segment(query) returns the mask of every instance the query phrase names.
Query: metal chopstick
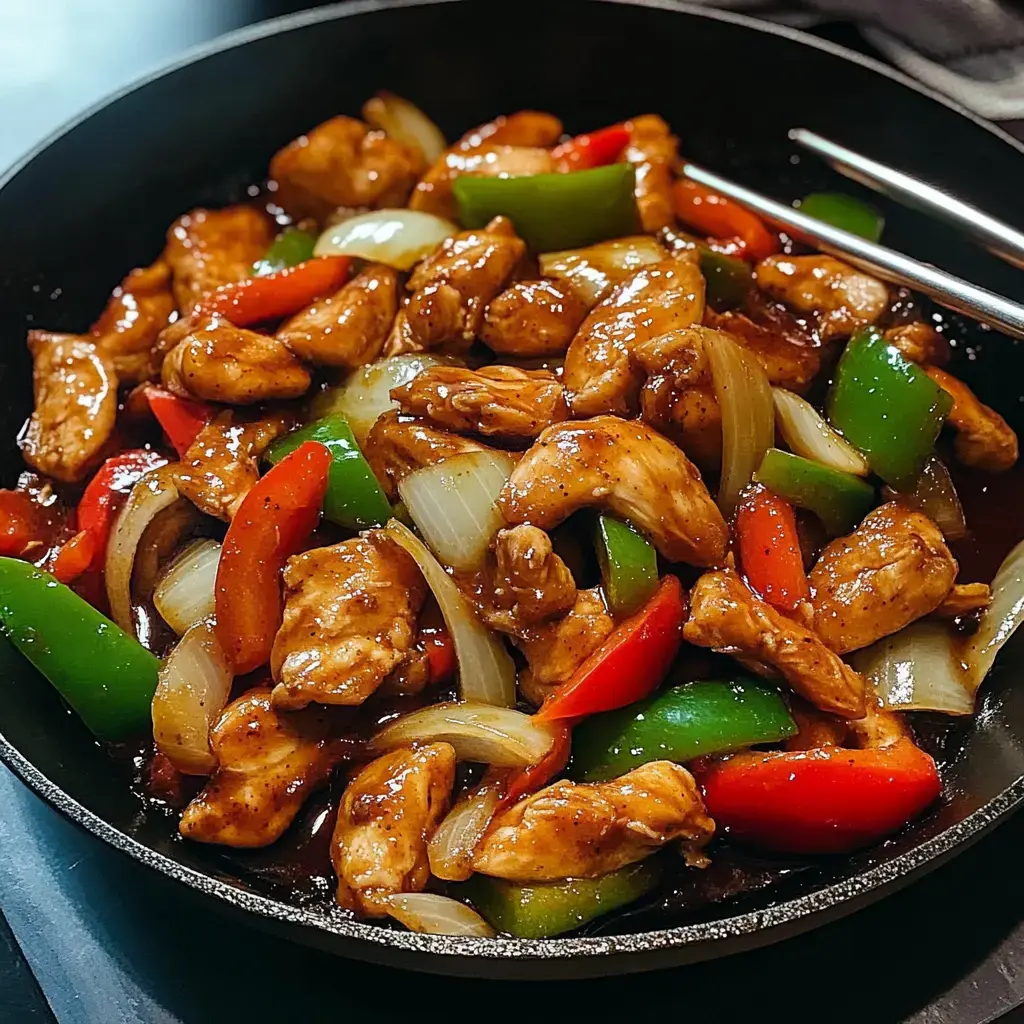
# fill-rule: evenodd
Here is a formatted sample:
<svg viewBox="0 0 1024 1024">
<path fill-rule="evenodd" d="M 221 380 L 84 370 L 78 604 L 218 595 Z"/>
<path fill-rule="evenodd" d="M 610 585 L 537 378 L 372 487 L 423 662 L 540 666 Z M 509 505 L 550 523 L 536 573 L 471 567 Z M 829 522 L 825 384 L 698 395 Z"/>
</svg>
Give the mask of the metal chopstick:
<svg viewBox="0 0 1024 1024">
<path fill-rule="evenodd" d="M 685 176 L 758 212 L 776 224 L 793 230 L 825 252 L 843 259 L 885 280 L 917 289 L 945 307 L 965 314 L 1018 339 L 1024 339 L 1024 306 L 934 267 L 803 214 L 792 208 L 698 166 L 686 162 L 682 168 Z"/>
<path fill-rule="evenodd" d="M 1024 233 L 929 184 L 847 148 L 806 129 L 798 128 L 790 131 L 789 136 L 797 144 L 821 157 L 840 173 L 897 201 L 948 222 L 964 231 L 997 256 L 1018 267 L 1024 268 Z"/>
</svg>

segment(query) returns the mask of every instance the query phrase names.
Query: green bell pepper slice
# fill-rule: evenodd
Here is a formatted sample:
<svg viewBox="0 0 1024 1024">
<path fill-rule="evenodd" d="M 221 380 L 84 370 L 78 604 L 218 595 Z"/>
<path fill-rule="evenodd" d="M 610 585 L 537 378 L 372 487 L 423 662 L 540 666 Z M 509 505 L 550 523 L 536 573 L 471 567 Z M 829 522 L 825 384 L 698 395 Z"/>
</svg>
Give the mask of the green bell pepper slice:
<svg viewBox="0 0 1024 1024">
<path fill-rule="evenodd" d="M 697 681 L 668 689 L 650 698 L 621 709 L 591 716 L 573 729 L 570 777 L 591 783 L 616 778 L 650 761 L 664 759 L 684 763 L 709 754 L 732 752 L 755 744 L 776 742 L 795 734 L 798 729 L 777 689 L 750 677 L 731 680 Z"/>
<path fill-rule="evenodd" d="M 299 264 L 313 258 L 316 236 L 297 228 L 291 227 L 284 230 L 271 245 L 262 259 L 255 263 L 253 269 L 256 276 L 265 276 Z"/>
<path fill-rule="evenodd" d="M 792 504 L 816 514 L 831 537 L 849 533 L 875 505 L 875 489 L 860 478 L 779 449 L 771 448 L 766 453 L 753 478 Z"/>
<path fill-rule="evenodd" d="M 332 414 L 309 424 L 285 436 L 272 445 L 264 457 L 273 466 L 308 440 L 324 444 L 330 451 L 332 459 L 327 488 L 323 503 L 323 512 L 326 518 L 343 527 L 358 529 L 384 525 L 392 514 L 391 506 L 358 445 L 345 417 L 339 414 Z"/>
<path fill-rule="evenodd" d="M 651 543 L 631 526 L 610 516 L 600 514 L 597 519 L 596 547 L 605 593 L 614 614 L 619 617 L 629 616 L 645 604 L 657 589 L 659 580 L 656 551 Z"/>
<path fill-rule="evenodd" d="M 874 328 L 866 327 L 855 333 L 848 343 L 839 362 L 827 403 L 828 419 L 845 438 L 865 455 L 873 471 L 897 490 L 912 490 L 933 448 L 942 426 L 952 407 L 952 397 L 921 370 L 911 363 Z"/>
<path fill-rule="evenodd" d="M 657 861 L 649 860 L 629 865 L 593 879 L 575 879 L 562 882 L 519 884 L 478 874 L 458 888 L 470 898 L 477 911 L 497 930 L 518 938 L 546 938 L 576 929 L 596 918 L 635 901 L 654 889 L 661 880 L 661 869 Z"/>
<path fill-rule="evenodd" d="M 0 556 L 0 631 L 62 695 L 98 739 L 109 741 L 124 740 L 151 728 L 151 703 L 158 682 L 159 659 L 68 587 L 26 561 Z"/>
<path fill-rule="evenodd" d="M 878 210 L 869 204 L 847 194 L 822 192 L 809 194 L 800 202 L 799 211 L 826 223 L 874 242 L 879 242 L 884 228 L 884 218 Z"/>
<path fill-rule="evenodd" d="M 709 248 L 700 249 L 699 265 L 706 282 L 706 300 L 716 312 L 723 312 L 743 305 L 753 285 L 753 275 L 750 265 L 743 260 L 717 252 Z"/>
<path fill-rule="evenodd" d="M 638 233 L 641 229 L 634 193 L 635 171 L 631 164 L 619 163 L 582 171 L 507 177 L 460 176 L 453 181 L 453 192 L 458 206 L 460 223 L 466 228 L 482 228 L 495 216 L 504 215 L 510 218 L 518 234 L 533 252 L 546 252 L 583 247 L 605 240 Z"/>
</svg>

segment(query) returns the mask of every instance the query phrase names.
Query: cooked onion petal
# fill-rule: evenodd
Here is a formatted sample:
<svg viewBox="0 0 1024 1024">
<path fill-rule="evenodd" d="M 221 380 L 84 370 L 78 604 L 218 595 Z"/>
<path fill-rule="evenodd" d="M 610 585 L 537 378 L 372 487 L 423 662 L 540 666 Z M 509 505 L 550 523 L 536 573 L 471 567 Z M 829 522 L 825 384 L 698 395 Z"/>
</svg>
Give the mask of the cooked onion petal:
<svg viewBox="0 0 1024 1024">
<path fill-rule="evenodd" d="M 164 571 L 154 593 L 154 603 L 161 616 L 180 636 L 197 622 L 213 614 L 215 601 L 215 578 L 220 555 L 220 545 L 211 539 L 201 539 L 190 544 Z"/>
<path fill-rule="evenodd" d="M 434 163 L 443 153 L 447 147 L 446 139 L 435 123 L 421 110 L 410 101 L 389 92 L 382 91 L 364 104 L 362 111 L 365 120 L 397 141 L 420 149 L 430 164 Z"/>
<path fill-rule="evenodd" d="M 927 461 L 913 491 L 900 493 L 901 500 L 931 518 L 949 541 L 959 539 L 966 535 L 967 529 L 964 512 L 948 469 L 943 462 L 933 455 Z"/>
<path fill-rule="evenodd" d="M 465 881 L 472 873 L 472 856 L 501 799 L 502 779 L 486 783 L 462 798 L 452 809 L 435 831 L 428 845 L 428 856 L 431 872 L 435 877 L 448 881 Z"/>
<path fill-rule="evenodd" d="M 313 250 L 316 256 L 346 255 L 388 265 L 402 271 L 410 270 L 415 263 L 436 249 L 445 239 L 458 232 L 458 227 L 452 222 L 428 213 L 406 209 L 382 209 L 354 216 L 327 228 L 319 237 Z"/>
<path fill-rule="evenodd" d="M 412 931 L 421 933 L 491 938 L 495 936 L 495 931 L 478 913 L 466 905 L 452 898 L 432 893 L 403 893 L 383 897 L 378 901 L 390 915 Z"/>
<path fill-rule="evenodd" d="M 801 397 L 787 390 L 775 387 L 772 391 L 776 421 L 780 433 L 793 453 L 820 463 L 838 471 L 866 477 L 871 470 L 867 460 L 831 427 L 811 404 Z"/>
<path fill-rule="evenodd" d="M 1009 554 L 999 568 L 991 584 L 992 600 L 981 616 L 978 628 L 967 644 L 965 657 L 972 689 L 976 690 L 990 670 L 997 654 L 1024 619 L 1024 542 L 1020 542 Z"/>
</svg>

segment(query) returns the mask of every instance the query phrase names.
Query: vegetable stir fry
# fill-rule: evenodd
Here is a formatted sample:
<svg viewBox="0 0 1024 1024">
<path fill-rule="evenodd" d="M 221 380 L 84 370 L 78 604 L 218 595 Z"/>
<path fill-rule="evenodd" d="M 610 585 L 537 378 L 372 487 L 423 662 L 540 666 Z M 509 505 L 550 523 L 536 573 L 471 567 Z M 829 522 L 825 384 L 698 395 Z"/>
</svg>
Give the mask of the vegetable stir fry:
<svg viewBox="0 0 1024 1024">
<path fill-rule="evenodd" d="M 642 899 L 680 872 L 698 872 L 731 844 L 799 856 L 846 854 L 900 830 L 941 797 L 939 768 L 914 737 L 913 711 L 970 715 L 979 685 L 1024 614 L 1024 545 L 1010 550 L 994 579 L 961 578 L 955 547 L 973 528 L 955 489 L 960 465 L 990 475 L 1013 468 L 1019 449 L 1011 426 L 946 369 L 950 339 L 880 280 L 783 237 L 738 204 L 679 177 L 679 141 L 655 114 L 568 137 L 556 116 L 531 110 L 498 117 L 451 144 L 408 100 L 381 93 L 356 118 L 337 115 L 273 156 L 268 187 L 245 204 L 183 213 L 152 265 L 129 272 L 94 325 L 80 335 L 31 330 L 35 408 L 18 441 L 28 468 L 15 489 L 0 491 L 0 626 L 100 740 L 145 745 L 153 813 L 172 813 L 182 840 L 250 851 L 288 841 L 310 800 L 326 799 L 334 899 L 351 913 L 423 932 L 547 938 Z M 877 239 L 883 218 L 856 198 L 822 192 L 803 199 L 804 211 Z"/>
</svg>

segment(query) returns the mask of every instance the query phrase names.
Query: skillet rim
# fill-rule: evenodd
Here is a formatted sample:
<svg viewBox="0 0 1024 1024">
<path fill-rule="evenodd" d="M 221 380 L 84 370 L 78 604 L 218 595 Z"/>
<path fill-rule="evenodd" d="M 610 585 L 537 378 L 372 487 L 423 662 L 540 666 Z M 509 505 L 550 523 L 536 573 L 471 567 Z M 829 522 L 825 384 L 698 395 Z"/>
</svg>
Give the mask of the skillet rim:
<svg viewBox="0 0 1024 1024">
<path fill-rule="evenodd" d="M 542 939 L 490 939 L 408 933 L 349 919 L 321 909 L 303 908 L 260 895 L 187 866 L 131 837 L 79 803 L 37 768 L 0 733 L 0 761 L 54 809 L 113 848 L 185 886 L 262 920 L 300 927 L 310 942 L 322 933 L 321 946 L 333 937 L 346 941 L 344 953 L 370 960 L 377 946 L 399 950 L 416 956 L 402 965 L 428 971 L 462 973 L 470 961 L 563 962 L 581 958 L 590 960 L 589 974 L 600 970 L 593 958 L 615 956 L 615 972 L 638 971 L 669 964 L 668 958 L 639 962 L 640 955 L 676 950 L 675 962 L 705 959 L 770 943 L 841 917 L 905 884 L 960 852 L 1004 819 L 1024 801 L 1024 775 L 965 818 L 886 863 L 803 896 L 718 920 L 625 935 Z M 96 102 L 40 140 L 0 175 L 0 190 L 31 167 L 33 160 L 66 134 L 136 90 L 210 56 L 261 39 L 326 22 L 377 11 L 470 2 L 466 0 L 353 0 L 278 17 L 240 28 L 189 49 Z M 685 0 L 589 0 L 589 2 L 659 9 L 731 24 L 808 46 L 859 65 L 952 110 L 1024 155 L 1024 144 L 973 111 L 875 59 L 796 29 L 734 12 L 695 6 Z"/>
</svg>

